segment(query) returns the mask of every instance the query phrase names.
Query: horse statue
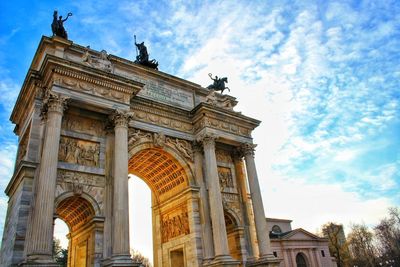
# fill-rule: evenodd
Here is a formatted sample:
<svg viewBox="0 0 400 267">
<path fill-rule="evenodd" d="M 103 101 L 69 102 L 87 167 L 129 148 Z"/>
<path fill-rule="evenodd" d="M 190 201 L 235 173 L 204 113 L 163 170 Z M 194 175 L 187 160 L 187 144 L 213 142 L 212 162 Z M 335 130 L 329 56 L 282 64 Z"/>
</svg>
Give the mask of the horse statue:
<svg viewBox="0 0 400 267">
<path fill-rule="evenodd" d="M 213 80 L 213 84 L 212 84 L 208 86 L 207 85 L 207 89 L 212 89 L 215 91 L 221 91 L 221 93 L 222 95 L 225 89 L 226 89 L 230 92 L 229 86 L 228 88 L 227 86 L 226 88 L 225 83 L 228 83 L 228 81 L 227 77 L 219 78 L 217 77 L 219 76 L 215 76 L 215 78 L 212 78 L 212 74 L 210 73 L 209 72 L 209 77 Z"/>
</svg>

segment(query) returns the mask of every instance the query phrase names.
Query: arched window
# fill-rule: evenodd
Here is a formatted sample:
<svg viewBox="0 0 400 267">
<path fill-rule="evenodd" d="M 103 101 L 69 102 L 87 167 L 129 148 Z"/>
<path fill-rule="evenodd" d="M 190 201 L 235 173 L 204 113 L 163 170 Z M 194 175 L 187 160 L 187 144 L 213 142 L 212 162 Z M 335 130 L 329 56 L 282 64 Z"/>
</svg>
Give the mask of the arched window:
<svg viewBox="0 0 400 267">
<path fill-rule="evenodd" d="M 282 232 L 281 228 L 277 225 L 274 225 L 272 228 L 272 233 L 282 233 Z"/>
<path fill-rule="evenodd" d="M 304 255 L 302 253 L 298 253 L 296 257 L 296 263 L 297 267 L 307 267 L 307 265 Z"/>
</svg>

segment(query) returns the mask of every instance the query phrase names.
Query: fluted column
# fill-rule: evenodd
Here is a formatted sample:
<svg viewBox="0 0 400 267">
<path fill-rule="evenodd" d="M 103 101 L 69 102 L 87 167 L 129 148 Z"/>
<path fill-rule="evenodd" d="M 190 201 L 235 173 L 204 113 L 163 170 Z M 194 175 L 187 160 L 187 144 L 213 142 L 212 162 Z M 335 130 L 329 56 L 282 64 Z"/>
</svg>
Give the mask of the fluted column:
<svg viewBox="0 0 400 267">
<path fill-rule="evenodd" d="M 248 143 L 242 146 L 242 151 L 244 154 L 246 165 L 247 173 L 253 208 L 254 217 L 259 249 L 260 258 L 270 256 L 270 245 L 269 232 L 267 226 L 266 220 L 261 194 L 254 158 L 254 149 L 256 145 Z"/>
<path fill-rule="evenodd" d="M 129 234 L 129 219 L 128 212 L 129 208 L 128 195 L 128 123 L 132 116 L 133 115 L 130 113 L 117 110 L 109 116 L 111 121 L 114 125 L 115 136 L 114 143 L 114 167 L 113 196 L 113 214 L 112 237 L 112 260 L 111 266 L 132 266 L 132 260 L 130 259 Z"/>
<path fill-rule="evenodd" d="M 199 139 L 203 144 L 205 163 L 207 186 L 209 190 L 209 206 L 210 210 L 213 234 L 214 248 L 215 254 L 215 258 L 230 258 L 228 242 L 224 217 L 224 212 L 223 208 L 221 191 L 219 182 L 218 173 L 215 150 L 215 141 L 216 137 L 211 135 L 202 135 Z"/>
<path fill-rule="evenodd" d="M 58 155 L 62 118 L 67 102 L 67 98 L 54 93 L 48 90 L 43 101 L 42 115 L 46 122 L 46 128 L 44 138 L 42 157 L 40 163 L 38 179 L 35 189 L 34 206 L 31 224 L 31 237 L 28 241 L 27 253 L 28 261 L 32 261 L 46 263 L 52 263 L 53 229 L 54 200 L 55 196 L 57 171 Z"/>
<path fill-rule="evenodd" d="M 249 252 L 249 256 L 250 260 L 259 254 L 259 250 L 257 244 L 256 231 L 254 222 L 253 213 L 251 202 L 248 198 L 248 191 L 245 172 L 243 157 L 241 152 L 239 151 L 235 152 L 234 160 L 236 175 L 241 194 L 244 207 L 245 207 L 246 221 L 247 234 L 249 238 L 249 242 L 251 247 L 251 251 Z"/>
<path fill-rule="evenodd" d="M 208 199 L 208 195 L 205 181 L 203 173 L 203 159 L 202 148 L 200 144 L 196 143 L 194 146 L 194 153 L 195 173 L 196 179 L 198 184 L 200 188 L 200 205 L 201 219 L 203 242 L 203 252 L 204 260 L 212 259 L 214 255 L 212 234 L 210 214 L 210 208 Z"/>
</svg>

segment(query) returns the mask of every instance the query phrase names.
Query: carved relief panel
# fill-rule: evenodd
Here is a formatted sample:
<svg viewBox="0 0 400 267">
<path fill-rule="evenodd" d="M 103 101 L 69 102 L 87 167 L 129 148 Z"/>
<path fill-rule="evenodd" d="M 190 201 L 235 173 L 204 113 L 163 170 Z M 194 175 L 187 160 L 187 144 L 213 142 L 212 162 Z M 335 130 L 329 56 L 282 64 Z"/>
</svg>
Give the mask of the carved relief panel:
<svg viewBox="0 0 400 267">
<path fill-rule="evenodd" d="M 100 143 L 64 136 L 61 135 L 59 152 L 58 157 L 59 161 L 64 162 L 81 165 L 95 167 L 99 167 L 100 151 Z"/>
<path fill-rule="evenodd" d="M 71 114 L 66 114 L 63 118 L 62 125 L 62 129 L 79 133 L 87 134 L 95 136 L 103 136 L 105 133 L 104 129 L 105 127 L 104 123 L 101 121 L 84 117 L 80 116 L 78 117 Z"/>
<path fill-rule="evenodd" d="M 190 233 L 190 229 L 189 224 L 187 206 L 183 205 L 179 207 L 162 215 L 162 242 L 164 243 L 169 241 L 169 240 L 179 236 L 186 235 Z"/>
<path fill-rule="evenodd" d="M 230 188 L 234 188 L 234 185 L 232 173 L 230 168 L 218 166 L 218 173 L 221 190 L 224 191 L 224 189 Z"/>
</svg>

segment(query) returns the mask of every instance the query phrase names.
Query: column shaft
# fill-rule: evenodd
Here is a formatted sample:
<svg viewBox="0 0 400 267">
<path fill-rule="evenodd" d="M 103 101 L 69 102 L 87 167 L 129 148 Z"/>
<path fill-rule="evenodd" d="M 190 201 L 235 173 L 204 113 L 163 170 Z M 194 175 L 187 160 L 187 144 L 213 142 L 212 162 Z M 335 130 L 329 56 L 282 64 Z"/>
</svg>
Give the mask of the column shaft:
<svg viewBox="0 0 400 267">
<path fill-rule="evenodd" d="M 254 158 L 254 145 L 247 144 L 245 148 L 245 159 L 248 179 L 249 185 L 252 201 L 255 221 L 259 250 L 260 258 L 271 254 L 270 249 L 269 231 L 268 231 L 264 209 L 262 201 L 261 192 L 258 179 Z"/>
<path fill-rule="evenodd" d="M 127 124 L 116 122 L 115 129 L 115 141 L 114 164 L 114 173 L 113 212 L 113 256 L 130 256 L 129 247 L 129 219 L 128 212 L 129 208 L 128 195 L 128 131 Z"/>
<path fill-rule="evenodd" d="M 53 228 L 54 200 L 55 196 L 57 172 L 58 154 L 61 129 L 62 116 L 66 102 L 66 98 L 61 97 L 53 93 L 49 92 L 43 106 L 47 119 L 42 156 L 39 169 L 38 181 L 35 188 L 34 205 L 31 224 L 31 236 L 27 250 L 28 260 L 45 261 L 52 262 Z"/>
<path fill-rule="evenodd" d="M 229 255 L 229 248 L 228 243 L 225 223 L 224 216 L 224 212 L 222 202 L 222 197 L 220 187 L 215 151 L 215 142 L 213 138 L 205 137 L 203 140 L 205 162 L 207 182 L 207 186 L 209 190 L 209 197 L 210 211 L 213 231 L 214 249 L 216 257 L 221 256 L 225 256 Z"/>
<path fill-rule="evenodd" d="M 196 179 L 198 184 L 200 188 L 200 205 L 201 219 L 203 242 L 203 254 L 205 260 L 213 258 L 214 254 L 211 224 L 210 213 L 209 214 L 210 209 L 208 199 L 208 195 L 204 179 L 202 165 L 203 167 L 203 157 L 202 152 L 200 147 L 196 147 L 194 154 L 195 172 Z"/>
</svg>

